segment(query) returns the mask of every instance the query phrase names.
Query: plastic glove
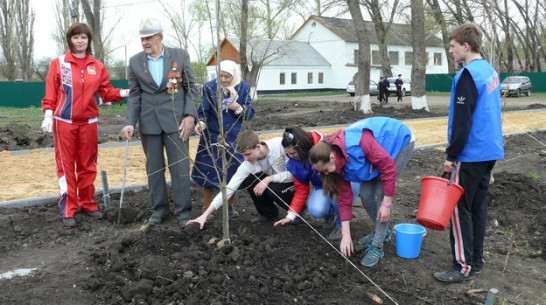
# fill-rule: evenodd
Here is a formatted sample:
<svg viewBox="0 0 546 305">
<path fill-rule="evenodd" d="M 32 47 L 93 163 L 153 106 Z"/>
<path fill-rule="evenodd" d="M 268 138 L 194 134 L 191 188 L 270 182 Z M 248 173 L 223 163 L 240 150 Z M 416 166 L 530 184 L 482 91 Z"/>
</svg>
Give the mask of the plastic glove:
<svg viewBox="0 0 546 305">
<path fill-rule="evenodd" d="M 45 113 L 44 119 L 41 126 L 42 131 L 45 132 L 51 133 L 52 132 L 53 120 L 53 111 L 51 110 L 46 110 Z"/>
</svg>

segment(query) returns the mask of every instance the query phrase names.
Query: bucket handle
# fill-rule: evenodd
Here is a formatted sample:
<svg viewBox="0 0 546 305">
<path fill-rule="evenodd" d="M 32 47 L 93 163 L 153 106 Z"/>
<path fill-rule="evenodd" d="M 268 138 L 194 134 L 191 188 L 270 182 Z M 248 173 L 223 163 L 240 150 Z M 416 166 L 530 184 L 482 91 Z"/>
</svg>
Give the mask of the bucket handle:
<svg viewBox="0 0 546 305">
<path fill-rule="evenodd" d="M 441 176 L 443 178 L 447 178 L 448 174 L 450 176 L 448 184 L 449 185 L 451 186 L 453 184 L 453 180 L 455 176 L 453 173 L 456 172 L 457 168 L 457 165 L 454 161 L 453 166 L 453 171 L 450 173 L 444 171 Z"/>
</svg>

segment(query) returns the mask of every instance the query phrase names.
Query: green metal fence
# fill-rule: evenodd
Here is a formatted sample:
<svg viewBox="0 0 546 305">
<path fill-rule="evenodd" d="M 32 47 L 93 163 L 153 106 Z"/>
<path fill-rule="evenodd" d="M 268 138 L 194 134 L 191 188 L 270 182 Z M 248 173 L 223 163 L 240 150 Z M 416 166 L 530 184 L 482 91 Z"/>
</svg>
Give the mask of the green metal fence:
<svg viewBox="0 0 546 305">
<path fill-rule="evenodd" d="M 33 107 L 41 107 L 41 100 L 45 93 L 45 82 L 0 82 L 0 107 L 17 107 L 22 108 Z M 426 91 L 431 92 L 450 92 L 454 74 L 426 74 Z M 500 77 L 501 81 L 508 76 L 518 75 L 527 76 L 532 80 L 533 92 L 546 92 L 546 72 L 540 73 L 526 73 L 522 72 L 517 74 L 500 73 Z M 128 88 L 128 80 L 110 80 L 113 86 L 119 88 Z M 122 100 L 122 105 L 127 100 Z"/>
<path fill-rule="evenodd" d="M 17 107 L 22 108 L 33 107 L 41 107 L 41 101 L 45 94 L 45 82 L 0 82 L 0 107 Z M 111 80 L 112 85 L 117 88 L 128 88 L 128 80 Z M 125 103 L 127 99 L 123 99 L 120 103 Z"/>
<path fill-rule="evenodd" d="M 426 74 L 426 91 L 430 91 L 447 92 L 451 91 L 451 87 L 453 79 L 456 74 Z M 531 79 L 533 92 L 546 92 L 546 72 L 538 73 L 532 73 L 523 72 L 519 73 L 500 73 L 499 76 L 501 81 L 510 76 L 527 76 Z"/>
</svg>

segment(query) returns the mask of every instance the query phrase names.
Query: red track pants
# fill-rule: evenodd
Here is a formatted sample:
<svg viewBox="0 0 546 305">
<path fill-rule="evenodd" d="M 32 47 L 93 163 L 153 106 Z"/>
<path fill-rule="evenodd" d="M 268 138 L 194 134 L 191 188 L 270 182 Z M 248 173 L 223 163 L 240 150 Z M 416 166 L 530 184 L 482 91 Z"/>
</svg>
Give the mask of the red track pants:
<svg viewBox="0 0 546 305">
<path fill-rule="evenodd" d="M 82 211 L 94 211 L 99 209 L 93 198 L 95 190 L 94 184 L 97 168 L 96 164 L 98 153 L 98 123 L 95 118 L 89 122 L 69 123 L 58 119 L 54 119 L 53 131 L 55 148 L 56 168 L 60 193 L 59 205 L 61 212 L 61 218 L 73 217 L 79 208 Z"/>
</svg>

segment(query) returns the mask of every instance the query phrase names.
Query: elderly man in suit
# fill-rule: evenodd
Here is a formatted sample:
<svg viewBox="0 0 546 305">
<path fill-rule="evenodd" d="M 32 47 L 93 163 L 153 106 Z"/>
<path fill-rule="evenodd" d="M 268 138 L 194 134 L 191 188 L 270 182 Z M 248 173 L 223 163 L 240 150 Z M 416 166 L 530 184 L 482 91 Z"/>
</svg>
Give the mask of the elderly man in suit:
<svg viewBox="0 0 546 305">
<path fill-rule="evenodd" d="M 143 51 L 131 57 L 129 62 L 128 73 L 130 91 L 126 116 L 126 125 L 122 131 L 127 140 L 131 140 L 138 121 L 143 149 L 146 156 L 146 167 L 150 196 L 152 204 L 152 214 L 148 221 L 148 225 L 159 225 L 170 212 L 165 173 L 164 149 L 167 155 L 172 184 L 172 190 L 175 209 L 175 216 L 181 226 L 185 226 L 191 215 L 191 201 L 188 150 L 189 138 L 194 127 L 196 115 L 197 99 L 194 82 L 194 77 L 189 55 L 186 50 L 166 47 L 162 43 L 163 36 L 161 22 L 153 17 L 141 21 L 139 33 Z"/>
</svg>

